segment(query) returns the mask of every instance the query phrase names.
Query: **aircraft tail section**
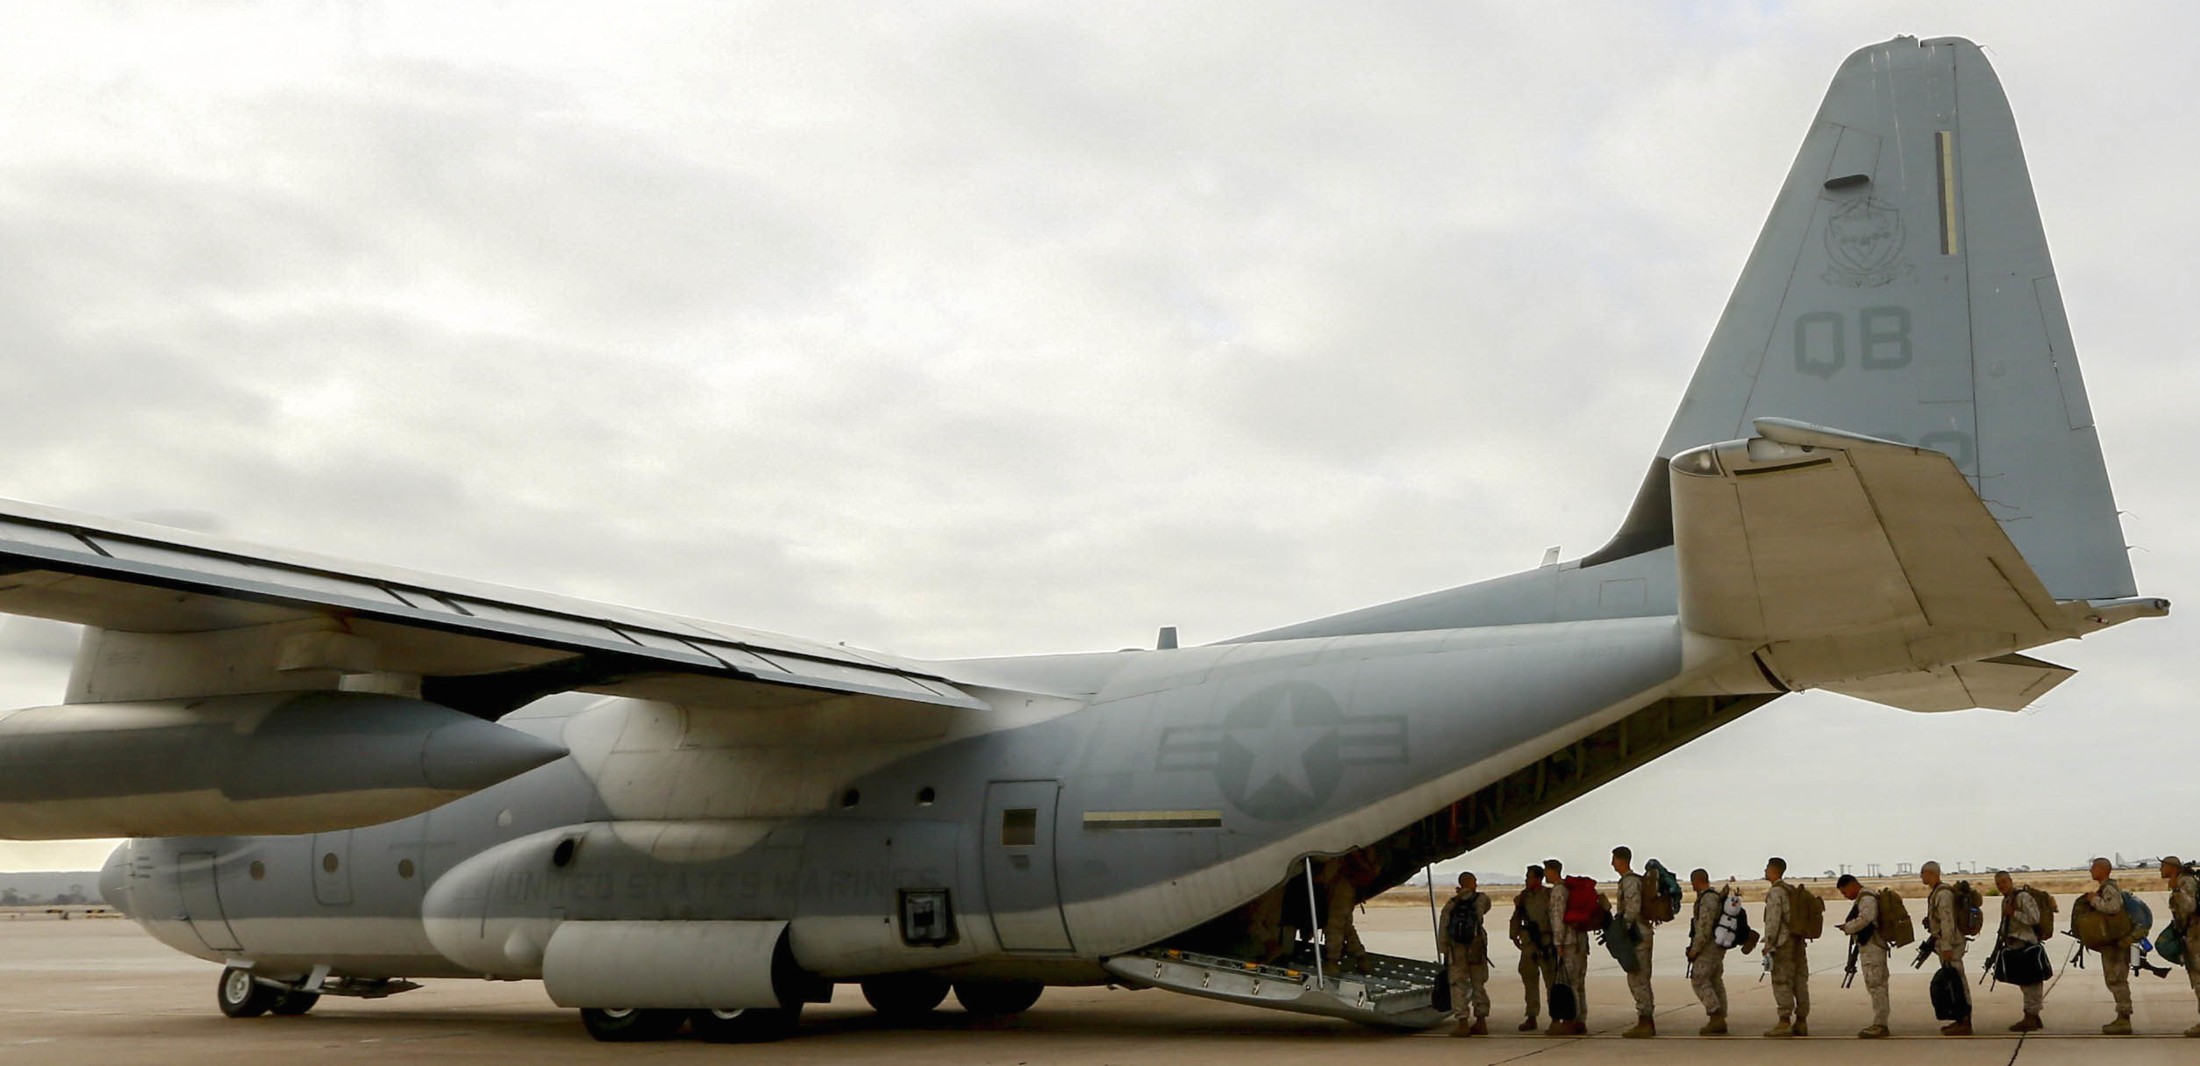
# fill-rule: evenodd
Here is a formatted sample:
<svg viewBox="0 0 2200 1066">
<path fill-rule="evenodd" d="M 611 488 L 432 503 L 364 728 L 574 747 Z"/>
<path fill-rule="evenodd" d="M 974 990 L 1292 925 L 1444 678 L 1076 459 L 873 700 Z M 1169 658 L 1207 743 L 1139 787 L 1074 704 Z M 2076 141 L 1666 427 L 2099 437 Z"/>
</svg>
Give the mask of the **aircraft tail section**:
<svg viewBox="0 0 2200 1066">
<path fill-rule="evenodd" d="M 2055 600 L 2104 600 L 2136 593 L 2105 467 L 2013 117 L 1998 80 L 1979 47 L 1966 40 L 1904 38 L 1860 49 L 1838 71 L 1657 455 L 1664 461 L 1698 446 L 1749 437 L 1756 418 L 1793 420 L 1944 452 L 1973 487 Z M 1639 500 L 1629 528 L 1659 524 Z"/>
</svg>

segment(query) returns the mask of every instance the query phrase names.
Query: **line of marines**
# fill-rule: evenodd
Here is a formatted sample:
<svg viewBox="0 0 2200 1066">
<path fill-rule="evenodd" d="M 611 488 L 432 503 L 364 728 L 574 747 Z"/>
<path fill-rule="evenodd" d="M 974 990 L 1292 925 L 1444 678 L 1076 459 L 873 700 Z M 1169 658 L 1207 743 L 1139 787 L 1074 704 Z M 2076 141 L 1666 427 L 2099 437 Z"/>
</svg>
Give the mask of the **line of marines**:
<svg viewBox="0 0 2200 1066">
<path fill-rule="evenodd" d="M 1693 896 L 1686 954 L 1692 988 L 1708 1017 L 1698 1035 L 1714 1036 L 1728 1033 L 1725 955 L 1733 947 L 1763 947 L 1779 1020 L 1765 1037 L 1807 1037 L 1810 1008 L 1809 924 L 1800 912 L 1813 908 L 1807 889 L 1785 881 L 1786 862 L 1774 856 L 1764 871 L 1769 886 L 1760 931 L 1722 944 L 1721 917 L 1742 913 L 1733 884 L 1715 890 L 1701 867 L 1688 876 Z M 1586 976 L 1591 932 L 1566 921 L 1567 897 L 1560 860 L 1526 870 L 1526 885 L 1515 897 L 1507 932 L 1518 951 L 1526 1017 L 1517 1030 L 1535 1032 L 1545 996 L 1553 1003 L 1548 1035 L 1586 1035 Z M 1487 1035 L 1490 1014 L 1487 916 L 1492 904 L 1472 873 L 1462 873 L 1436 924 L 1459 1036 Z M 2048 968 L 2040 940 L 2052 934 L 2053 898 L 2014 883 L 2008 872 L 1995 873 L 2001 921 L 1991 941 L 1995 974 L 2021 987 L 2023 1016 L 2008 1031 L 2022 1033 L 2041 1029 Z M 2095 859 L 2090 872 L 2096 887 L 2075 899 L 2072 929 L 2109 929 L 2093 943 L 2117 1016 L 2100 1029 L 2106 1035 L 2130 1035 L 2132 952 L 2149 931 L 2113 923 L 2128 910 L 2108 860 Z M 1928 893 L 1918 964 L 1934 956 L 1954 977 L 1942 980 L 1943 1036 L 1972 1034 L 1970 982 L 1963 977 L 1968 904 L 1934 861 L 1919 869 Z M 1651 976 L 1657 908 L 1645 902 L 1658 888 L 1633 869 L 1631 850 L 1623 846 L 1611 852 L 1619 896 L 1602 933 L 1608 943 L 1624 936 L 1633 948 L 1627 980 L 1638 1018 L 1621 1036 L 1643 1039 L 1657 1034 Z M 1842 875 L 1836 888 L 1853 906 L 1838 926 L 1851 945 L 1850 973 L 1861 971 L 1873 1010 L 1872 1022 L 1856 1036 L 1869 1039 L 1889 1037 L 1889 926 L 1907 927 L 1907 913 L 1882 917 L 1880 894 L 1866 890 L 1854 876 Z M 2174 857 L 2166 857 L 2159 870 L 2170 894 L 2171 932 L 2193 942 L 2182 961 L 2197 1001 L 2200 996 L 2200 875 Z M 2200 1024 L 2183 1032 L 2200 1039 Z"/>
</svg>

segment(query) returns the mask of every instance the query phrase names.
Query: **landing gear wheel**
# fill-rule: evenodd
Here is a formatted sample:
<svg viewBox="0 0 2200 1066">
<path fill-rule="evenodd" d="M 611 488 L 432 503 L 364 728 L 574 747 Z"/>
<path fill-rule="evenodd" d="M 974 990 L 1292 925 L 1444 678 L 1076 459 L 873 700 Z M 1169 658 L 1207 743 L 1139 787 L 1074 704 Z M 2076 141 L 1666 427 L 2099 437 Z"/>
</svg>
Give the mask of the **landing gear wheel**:
<svg viewBox="0 0 2200 1066">
<path fill-rule="evenodd" d="M 925 973 L 901 973 L 868 978 L 859 983 L 864 998 L 880 1014 L 896 1020 L 912 1020 L 928 1014 L 943 1002 L 951 987 L 950 982 L 944 978 Z"/>
<path fill-rule="evenodd" d="M 780 1040 L 793 1033 L 802 1007 L 798 1004 L 792 1007 L 694 1011 L 691 1016 L 694 1031 L 698 1039 L 710 1043 L 758 1043 Z"/>
<path fill-rule="evenodd" d="M 1045 987 L 1038 982 L 1022 981 L 968 981 L 955 983 L 953 989 L 957 1000 L 968 1013 L 983 1016 L 995 1016 L 1015 1014 L 1028 1009 L 1036 1003 Z"/>
<path fill-rule="evenodd" d="M 296 991 L 278 991 L 276 1000 L 270 1008 L 270 1013 L 279 1016 L 299 1016 L 311 1011 L 321 998 L 321 994 Z"/>
<path fill-rule="evenodd" d="M 645 1042 L 666 1039 L 675 1034 L 687 1017 L 686 1012 L 676 1010 L 624 1008 L 581 1008 L 580 1015 L 585 1028 L 595 1039 L 605 1042 Z"/>
<path fill-rule="evenodd" d="M 282 991 L 259 983 L 250 970 L 237 967 L 224 968 L 219 979 L 217 989 L 217 1003 L 223 1014 L 232 1018 L 251 1018 L 264 1014 L 275 1007 Z"/>
</svg>

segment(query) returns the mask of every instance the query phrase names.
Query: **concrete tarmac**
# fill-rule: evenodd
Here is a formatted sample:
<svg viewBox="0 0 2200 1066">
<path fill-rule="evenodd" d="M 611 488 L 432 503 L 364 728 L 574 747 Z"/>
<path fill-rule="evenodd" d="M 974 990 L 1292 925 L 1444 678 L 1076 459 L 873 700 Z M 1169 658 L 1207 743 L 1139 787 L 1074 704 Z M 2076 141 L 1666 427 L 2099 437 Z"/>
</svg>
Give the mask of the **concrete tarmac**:
<svg viewBox="0 0 2200 1066">
<path fill-rule="evenodd" d="M 1654 952 L 1660 1038 L 1625 1042 L 1616 1036 L 1635 1020 L 1622 973 L 1599 947 L 1590 978 L 1590 1038 L 1557 1038 L 1514 1033 L 1523 1005 L 1509 945 L 1493 961 L 1491 1038 L 1456 1039 L 1446 1029 L 1403 1035 L 1157 991 L 1108 988 L 1050 989 L 1033 1010 L 1015 1018 L 979 1021 L 948 1004 L 919 1027 L 888 1027 L 872 1014 L 853 985 L 806 1011 L 801 1036 L 769 1046 L 709 1046 L 685 1039 L 646 1045 L 604 1045 L 589 1039 L 573 1012 L 551 1006 L 537 983 L 431 981 L 421 990 L 374 1002 L 326 998 L 309 1016 L 235 1021 L 220 1016 L 213 1001 L 218 966 L 176 954 L 123 920 L 28 920 L 0 921 L 0 1065 L 19 1066 L 115 1061 L 232 1064 L 239 1061 L 457 1063 L 723 1062 L 949 1064 L 1256 1062 L 1266 1065 L 1343 1062 L 1493 1064 L 1533 1058 L 1535 1066 L 1600 1062 L 1721 1064 L 1934 1062 L 1936 1066 L 2200 1063 L 2200 1042 L 2178 1035 L 2200 1015 L 2184 972 L 2132 978 L 2139 1037 L 2101 1038 L 2097 1027 L 2113 1015 L 2095 956 L 2086 970 L 2064 966 L 2073 943 L 2060 935 L 2049 945 L 2058 973 L 2045 1010 L 2048 1031 L 2021 1039 L 2002 1030 L 2020 1015 L 2018 990 L 1975 986 L 1979 1037 L 1938 1037 L 1925 990 L 1930 970 L 1911 970 L 1903 948 L 1892 983 L 1894 1039 L 1867 1043 L 1853 1038 L 1870 1017 L 1864 990 L 1839 988 L 1847 950 L 1836 932 L 1812 946 L 1810 1038 L 1777 1042 L 1756 1036 L 1775 1021 L 1769 981 L 1760 983 L 1757 957 L 1733 955 L 1727 964 L 1734 1036 L 1697 1038 L 1703 1014 L 1683 975 L 1684 922 L 1661 928 Z M 1427 909 L 1375 906 L 1359 919 L 1370 950 L 1431 958 Z M 1968 962 L 1974 978 L 1985 951 L 1975 942 Z M 2156 892 L 2147 896 L 2159 915 L 2167 912 Z M 1847 911 L 1835 900 L 1829 920 Z"/>
</svg>

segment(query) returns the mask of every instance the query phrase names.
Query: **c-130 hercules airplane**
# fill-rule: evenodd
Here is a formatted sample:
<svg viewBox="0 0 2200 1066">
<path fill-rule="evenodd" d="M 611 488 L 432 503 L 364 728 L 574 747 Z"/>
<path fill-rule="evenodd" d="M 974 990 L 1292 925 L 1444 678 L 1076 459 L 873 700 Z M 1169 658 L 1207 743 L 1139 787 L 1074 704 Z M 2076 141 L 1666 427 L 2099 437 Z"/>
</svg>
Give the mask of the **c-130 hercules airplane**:
<svg viewBox="0 0 2200 1066">
<path fill-rule="evenodd" d="M 1858 51 L 1839 69 L 1620 532 L 1588 557 L 1200 647 L 928 663 L 706 622 L 244 545 L 22 504 L 0 506 L 0 610 L 87 626 L 63 704 L 0 713 L 0 834 L 23 838 L 127 836 L 100 878 L 104 896 L 178 951 L 225 963 L 217 999 L 228 1014 L 301 1013 L 327 994 L 382 997 L 424 978 L 536 979 L 602 1040 L 776 1038 L 839 983 L 856 983 L 881 1012 L 911 1017 L 954 994 L 972 1012 L 1019 1012 L 1048 986 L 1118 982 L 1397 1026 L 1432 1025 L 1429 965 L 1395 958 L 1338 974 L 1308 948 L 1277 958 L 1248 947 L 1262 905 L 1304 906 L 1309 859 L 1357 853 L 1378 868 L 1363 896 L 1491 839 L 1788 692 L 1817 687 L 1915 711 L 2023 707 L 2072 673 L 2022 652 L 2169 609 L 2138 595 L 2013 119 L 1989 62 L 1970 41 L 1900 38 Z M 527 706 L 567 690 L 605 697 L 574 712 Z"/>
</svg>

